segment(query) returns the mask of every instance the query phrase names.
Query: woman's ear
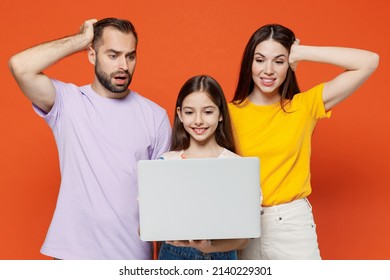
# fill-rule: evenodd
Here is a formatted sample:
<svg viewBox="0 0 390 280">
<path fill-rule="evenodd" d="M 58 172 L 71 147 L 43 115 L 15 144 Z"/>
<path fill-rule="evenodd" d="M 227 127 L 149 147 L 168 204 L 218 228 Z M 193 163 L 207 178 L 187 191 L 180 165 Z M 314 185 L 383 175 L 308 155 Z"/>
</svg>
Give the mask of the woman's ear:
<svg viewBox="0 0 390 280">
<path fill-rule="evenodd" d="M 88 58 L 91 64 L 94 65 L 96 64 L 96 51 L 91 47 L 93 46 L 89 46 L 87 50 L 88 54 Z"/>
<path fill-rule="evenodd" d="M 179 107 L 177 107 L 176 111 L 177 115 L 179 118 L 182 123 L 183 121 L 181 115 L 181 108 Z"/>
<path fill-rule="evenodd" d="M 219 122 L 223 121 L 223 117 L 221 113 L 219 117 Z"/>
</svg>

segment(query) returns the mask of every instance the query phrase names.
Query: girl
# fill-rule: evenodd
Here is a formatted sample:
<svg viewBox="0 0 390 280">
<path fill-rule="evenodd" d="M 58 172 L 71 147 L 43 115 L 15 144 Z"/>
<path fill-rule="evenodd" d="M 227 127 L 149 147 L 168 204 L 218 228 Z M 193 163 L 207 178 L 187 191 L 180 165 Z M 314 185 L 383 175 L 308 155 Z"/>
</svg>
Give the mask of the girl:
<svg viewBox="0 0 390 280">
<path fill-rule="evenodd" d="M 260 239 L 252 239 L 247 247 L 240 252 L 243 259 L 320 259 L 315 226 L 310 205 L 306 197 L 311 193 L 310 170 L 311 136 L 318 119 L 330 117 L 331 109 L 354 92 L 373 72 L 377 67 L 379 58 L 377 54 L 367 51 L 349 48 L 304 46 L 300 45 L 293 32 L 287 28 L 277 24 L 270 24 L 262 27 L 253 34 L 245 48 L 238 83 L 234 97 L 229 107 L 239 146 L 241 156 L 257 156 L 261 159 L 262 167 L 260 176 L 263 195 L 263 207 L 261 219 L 262 235 Z M 299 89 L 294 71 L 299 61 L 308 61 L 333 64 L 346 70 L 332 80 L 318 85 L 304 92 Z"/>
<path fill-rule="evenodd" d="M 230 157 L 239 157 L 235 153 L 235 146 L 227 104 L 222 90 L 218 82 L 209 76 L 202 75 L 190 78 L 183 86 L 179 93 L 176 104 L 176 112 L 173 125 L 171 151 L 162 155 L 160 159 L 180 159 Z M 218 260 L 233 259 L 237 259 L 236 249 L 242 248 L 248 243 L 247 239 L 233 239 L 231 240 L 202 240 L 176 241 L 166 242 L 162 244 L 159 255 L 159 259 L 189 259 L 193 260 L 210 259 Z"/>
</svg>

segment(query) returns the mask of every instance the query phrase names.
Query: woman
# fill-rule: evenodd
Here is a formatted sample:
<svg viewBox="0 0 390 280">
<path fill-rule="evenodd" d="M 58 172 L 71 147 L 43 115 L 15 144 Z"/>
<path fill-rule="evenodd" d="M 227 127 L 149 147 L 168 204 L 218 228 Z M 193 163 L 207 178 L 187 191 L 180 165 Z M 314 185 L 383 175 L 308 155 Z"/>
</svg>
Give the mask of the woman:
<svg viewBox="0 0 390 280">
<path fill-rule="evenodd" d="M 270 24 L 262 27 L 253 34 L 245 48 L 238 83 L 233 100 L 229 105 L 232 120 L 237 137 L 239 154 L 243 156 L 259 156 L 261 163 L 261 185 L 263 193 L 262 228 L 262 235 L 260 239 L 251 240 L 248 246 L 240 252 L 242 259 L 320 259 L 316 231 L 310 204 L 306 198 L 311 192 L 310 173 L 311 136 L 318 119 L 330 117 L 332 108 L 353 93 L 377 68 L 379 58 L 377 54 L 364 50 L 336 47 L 320 47 L 300 45 L 293 32 L 286 27 L 276 24 Z M 304 92 L 300 92 L 294 71 L 299 61 L 308 61 L 332 64 L 346 70 L 330 81 L 319 84 Z"/>
</svg>

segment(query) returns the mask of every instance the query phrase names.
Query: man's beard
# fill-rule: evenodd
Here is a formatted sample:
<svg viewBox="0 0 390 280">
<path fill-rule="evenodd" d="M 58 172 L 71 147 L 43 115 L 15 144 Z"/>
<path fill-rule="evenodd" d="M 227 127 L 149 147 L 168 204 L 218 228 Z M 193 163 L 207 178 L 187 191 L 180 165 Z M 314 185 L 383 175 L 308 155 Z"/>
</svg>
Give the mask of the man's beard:
<svg viewBox="0 0 390 280">
<path fill-rule="evenodd" d="M 127 71 L 119 71 L 112 73 L 109 75 L 102 71 L 99 63 L 97 59 L 96 61 L 95 70 L 95 74 L 100 83 L 102 84 L 104 88 L 111 92 L 116 93 L 121 93 L 125 92 L 128 88 L 131 82 L 132 78 L 131 74 Z M 112 78 L 119 74 L 126 74 L 127 76 L 127 81 L 125 84 L 121 85 L 115 85 L 115 84 L 111 82 Z"/>
</svg>

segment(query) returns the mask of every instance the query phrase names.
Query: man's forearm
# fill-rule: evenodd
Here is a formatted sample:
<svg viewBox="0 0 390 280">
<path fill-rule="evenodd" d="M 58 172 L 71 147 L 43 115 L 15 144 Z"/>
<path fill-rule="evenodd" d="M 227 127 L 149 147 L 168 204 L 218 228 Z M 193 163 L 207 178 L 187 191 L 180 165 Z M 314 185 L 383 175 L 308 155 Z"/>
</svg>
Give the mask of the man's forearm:
<svg viewBox="0 0 390 280">
<path fill-rule="evenodd" d="M 57 62 L 62 59 L 72 54 L 86 49 L 90 42 L 81 34 L 71 36 L 40 44 L 23 51 L 15 55 L 11 58 L 9 63 L 11 70 L 15 76 L 23 75 L 23 73 L 38 74 Z"/>
</svg>

